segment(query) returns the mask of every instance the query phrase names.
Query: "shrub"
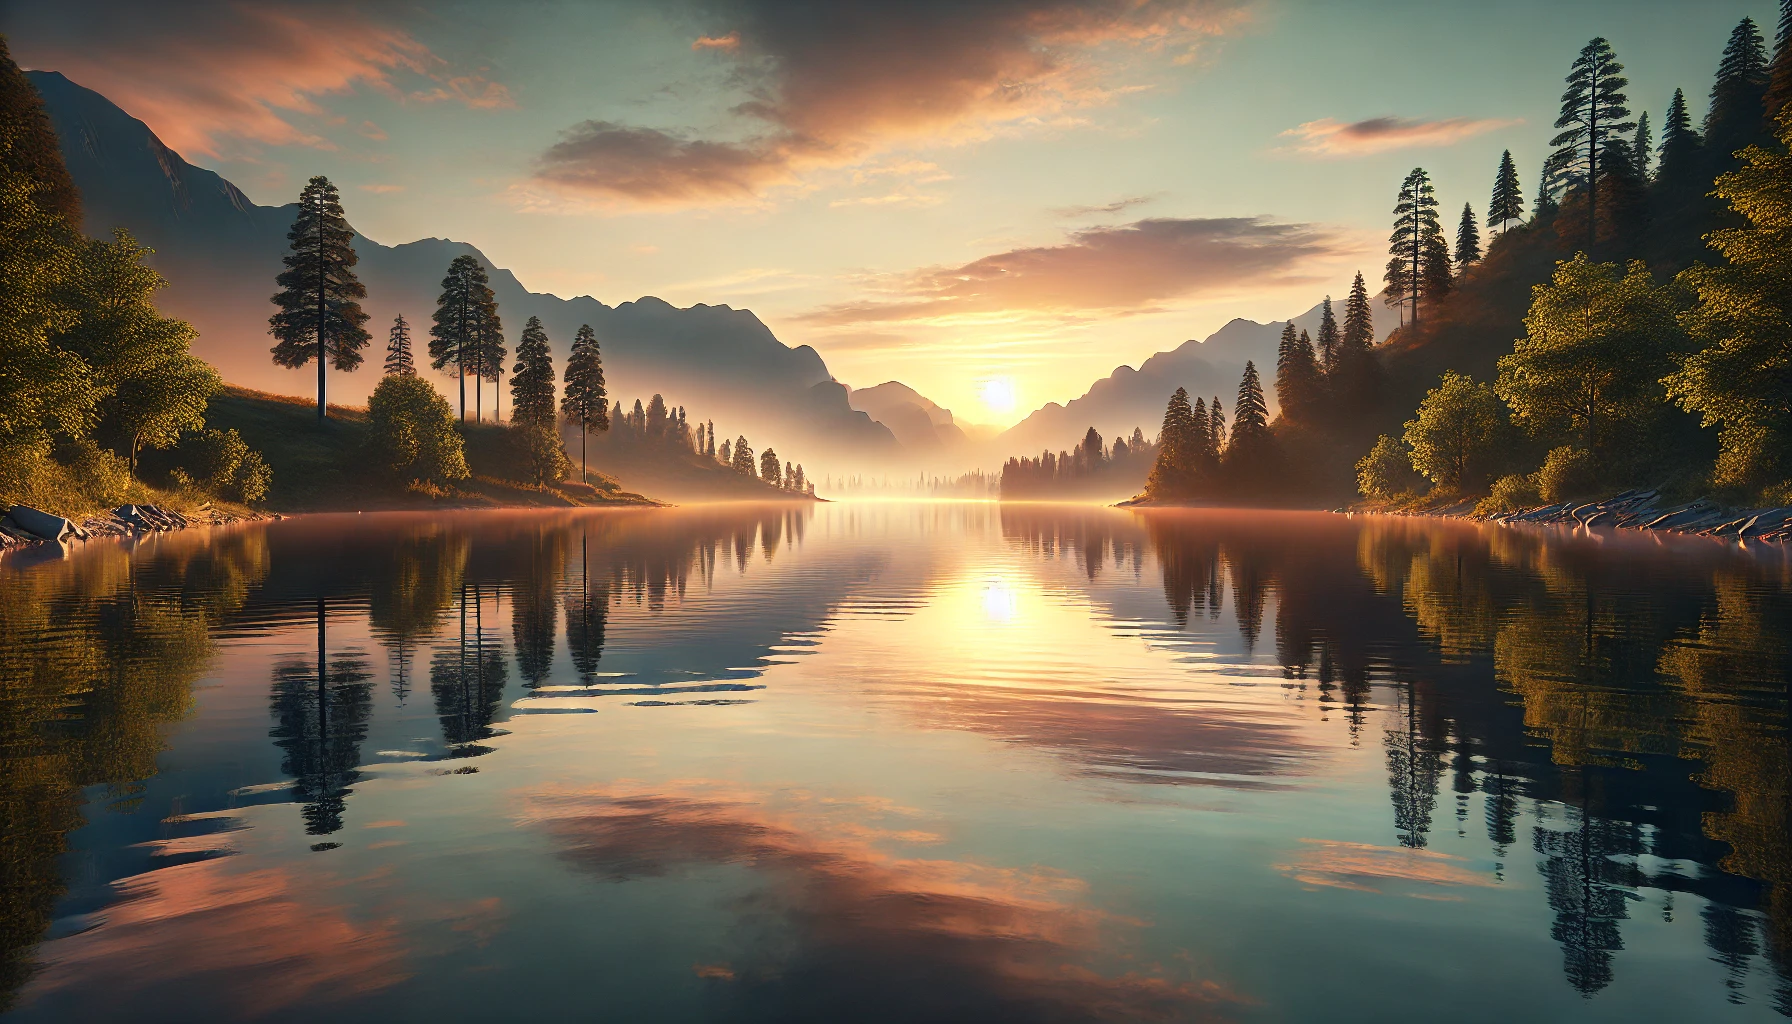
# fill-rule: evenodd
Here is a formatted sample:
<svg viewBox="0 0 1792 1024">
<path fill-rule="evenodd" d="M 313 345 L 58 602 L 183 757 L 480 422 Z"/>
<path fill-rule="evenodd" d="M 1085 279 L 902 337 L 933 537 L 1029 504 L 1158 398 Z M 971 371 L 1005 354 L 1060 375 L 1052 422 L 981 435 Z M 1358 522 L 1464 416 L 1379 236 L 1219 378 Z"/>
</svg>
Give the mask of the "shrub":
<svg viewBox="0 0 1792 1024">
<path fill-rule="evenodd" d="M 1563 446 L 1550 450 L 1543 466 L 1536 475 L 1541 498 L 1547 503 L 1555 503 L 1591 495 L 1598 487 L 1595 460 L 1590 452 L 1570 446 Z"/>
<path fill-rule="evenodd" d="M 249 504 L 265 498 L 271 482 L 272 471 L 260 454 L 245 443 L 235 428 L 223 431 L 212 429 L 189 437 L 181 445 L 182 466 L 174 470 L 175 481 L 182 486 L 205 491 L 218 498 Z"/>
<path fill-rule="evenodd" d="M 452 406 L 424 379 L 415 375 L 394 374 L 384 377 L 369 399 L 370 445 L 376 459 L 402 481 L 422 480 L 434 483 L 467 478 L 468 474 L 463 439 L 455 428 Z"/>
<path fill-rule="evenodd" d="M 558 432 L 551 427 L 536 422 L 512 427 L 523 461 L 537 486 L 560 482 L 571 473 L 572 468 Z"/>
<path fill-rule="evenodd" d="M 1495 481 L 1489 496 L 1476 505 L 1477 514 L 1490 514 L 1518 511 L 1535 507 L 1542 503 L 1538 486 L 1534 475 L 1509 474 Z"/>
<path fill-rule="evenodd" d="M 1356 464 L 1357 479 L 1359 490 L 1365 497 L 1386 501 L 1400 500 L 1415 492 L 1419 484 L 1419 478 L 1412 468 L 1411 453 L 1404 443 L 1394 437 L 1384 434 L 1378 438 L 1372 450 Z"/>
</svg>

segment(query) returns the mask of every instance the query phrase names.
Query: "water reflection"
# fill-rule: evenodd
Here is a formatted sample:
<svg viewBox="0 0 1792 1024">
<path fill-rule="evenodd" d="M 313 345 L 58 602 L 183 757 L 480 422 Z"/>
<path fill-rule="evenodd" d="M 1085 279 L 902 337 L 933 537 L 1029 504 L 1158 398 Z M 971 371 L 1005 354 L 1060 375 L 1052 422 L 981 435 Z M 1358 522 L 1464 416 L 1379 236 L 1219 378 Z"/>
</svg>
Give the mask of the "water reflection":
<svg viewBox="0 0 1792 1024">
<path fill-rule="evenodd" d="M 383 777 L 410 780 L 379 799 L 429 801 L 427 786 L 493 781 L 435 827 L 503 831 L 520 819 L 577 878 L 538 875 L 534 884 L 610 894 L 646 880 L 751 876 L 721 905 L 741 933 L 729 958 L 700 963 L 708 1016 L 766 1018 L 1190 1019 L 1282 999 L 1280 983 L 1164 964 L 1212 963 L 1226 943 L 1155 949 L 1138 913 L 1175 888 L 1175 873 L 1117 867 L 1137 902 L 1115 911 L 1103 856 L 1057 870 L 1055 845 L 990 840 L 1004 813 L 1063 837 L 1120 825 L 1144 836 L 1220 801 L 1276 855 L 1210 868 L 1201 884 L 1223 888 L 1257 870 L 1280 881 L 1274 911 L 1297 923 L 1317 899 L 1449 899 L 1529 913 L 1568 990 L 1591 999 L 1644 991 L 1624 958 L 1646 926 L 1653 948 L 1711 968 L 1701 983 L 1737 1005 L 1792 1014 L 1792 739 L 1792 570 L 1783 554 L 1707 543 L 1285 513 L 1155 512 L 962 505 L 334 518 L 91 546 L 64 560 L 0 571 L 0 1003 L 26 1015 L 105 1016 L 108 990 L 178 993 L 183 979 L 214 978 L 217 1012 L 247 1017 L 303 1006 L 326 989 L 369 1007 L 434 971 L 410 916 L 354 921 L 321 902 L 313 861 L 348 855 L 379 820 L 360 803 Z M 853 764 L 897 742 L 928 742 L 1054 802 L 1031 809 L 1011 794 L 933 832 L 791 802 L 790 794 L 848 782 Z M 303 942 L 285 952 L 264 933 L 278 919 L 359 945 L 371 972 Z M 148 989 L 122 966 L 154 947 L 189 959 Z M 245 849 L 233 836 L 278 833 L 266 812 L 285 801 L 303 843 Z M 830 761 L 795 746 L 853 728 L 854 715 L 875 723 Z M 1321 790 L 1368 810 L 1360 832 L 1300 798 Z M 253 730 L 203 701 L 255 686 Z M 586 711 L 527 731 L 512 714 Z M 1423 960 L 1384 934 L 1375 955 Z M 277 775 L 223 778 L 260 757 Z M 1300 807 L 1302 836 L 1267 831 Z M 852 782 L 880 801 L 894 777 Z M 532 744 L 548 767 L 517 773 Z M 157 791 L 171 764 L 193 775 Z M 752 771 L 787 773 L 754 787 Z"/>
</svg>

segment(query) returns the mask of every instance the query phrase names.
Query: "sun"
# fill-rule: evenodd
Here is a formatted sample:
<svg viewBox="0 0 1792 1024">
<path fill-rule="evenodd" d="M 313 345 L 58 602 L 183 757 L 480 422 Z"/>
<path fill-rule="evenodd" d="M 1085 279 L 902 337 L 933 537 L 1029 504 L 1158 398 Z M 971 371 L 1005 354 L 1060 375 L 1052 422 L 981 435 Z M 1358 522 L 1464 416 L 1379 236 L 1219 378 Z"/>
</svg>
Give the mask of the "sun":
<svg viewBox="0 0 1792 1024">
<path fill-rule="evenodd" d="M 1004 414 L 1011 412 L 1016 407 L 1016 393 L 1012 379 L 1004 376 L 987 379 L 982 382 L 979 392 L 979 397 L 987 409 L 993 413 Z"/>
</svg>

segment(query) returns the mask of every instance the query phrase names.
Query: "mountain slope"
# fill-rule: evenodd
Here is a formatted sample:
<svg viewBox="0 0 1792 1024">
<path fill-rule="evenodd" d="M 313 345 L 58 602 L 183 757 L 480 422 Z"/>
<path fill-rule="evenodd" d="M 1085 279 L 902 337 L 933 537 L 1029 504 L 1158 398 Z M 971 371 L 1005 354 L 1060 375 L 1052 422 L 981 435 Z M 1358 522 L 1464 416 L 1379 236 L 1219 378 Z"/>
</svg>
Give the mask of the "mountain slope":
<svg viewBox="0 0 1792 1024">
<path fill-rule="evenodd" d="M 611 307 L 587 295 L 569 299 L 528 291 L 512 272 L 498 268 L 468 243 L 433 237 L 389 247 L 357 234 L 358 273 L 367 290 L 368 330 L 375 336 L 359 372 L 329 374 L 330 401 L 362 403 L 376 382 L 386 328 L 400 312 L 411 321 L 421 350 L 442 277 L 453 258 L 470 253 L 487 267 L 511 343 L 531 314 L 543 319 L 560 365 L 578 324 L 590 323 L 600 338 L 611 394 L 626 403 L 657 393 L 731 434 L 743 433 L 811 463 L 895 454 L 899 446 L 889 430 L 849 405 L 820 357 L 811 347 L 786 347 L 751 311 L 699 304 L 683 310 L 652 296 Z M 163 144 L 148 127 L 104 97 L 54 72 L 29 71 L 61 140 L 65 161 L 84 199 L 86 231 L 101 238 L 120 225 L 157 251 L 153 263 L 171 284 L 157 299 L 166 313 L 191 321 L 201 334 L 193 349 L 238 385 L 283 394 L 315 394 L 315 370 L 284 370 L 271 363 L 266 324 L 294 207 L 260 207 L 217 173 L 193 166 Z M 454 400 L 453 378 L 433 373 L 429 376 Z M 483 398 L 488 413 L 497 391 L 488 385 Z"/>
<path fill-rule="evenodd" d="M 965 433 L 955 422 L 951 411 L 940 406 L 900 382 L 890 381 L 870 388 L 852 390 L 849 395 L 851 406 L 887 426 L 908 452 L 921 457 L 940 454 L 963 447 L 967 439 Z"/>
</svg>

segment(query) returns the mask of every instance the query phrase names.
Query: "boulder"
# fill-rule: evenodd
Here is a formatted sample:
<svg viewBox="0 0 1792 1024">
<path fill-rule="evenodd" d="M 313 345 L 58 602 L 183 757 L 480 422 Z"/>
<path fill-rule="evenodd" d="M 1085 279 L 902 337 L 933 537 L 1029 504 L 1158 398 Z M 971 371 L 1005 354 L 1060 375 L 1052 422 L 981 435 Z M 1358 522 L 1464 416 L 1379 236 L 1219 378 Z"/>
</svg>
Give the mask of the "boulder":
<svg viewBox="0 0 1792 1024">
<path fill-rule="evenodd" d="M 86 532 L 66 518 L 23 505 L 13 505 L 4 519 L 18 529 L 40 539 L 57 542 L 67 539 L 87 539 Z"/>
</svg>

